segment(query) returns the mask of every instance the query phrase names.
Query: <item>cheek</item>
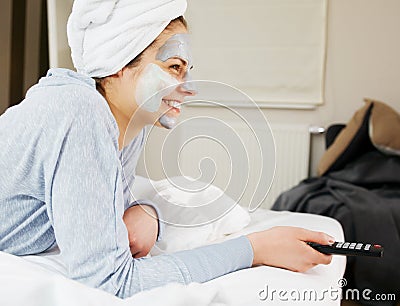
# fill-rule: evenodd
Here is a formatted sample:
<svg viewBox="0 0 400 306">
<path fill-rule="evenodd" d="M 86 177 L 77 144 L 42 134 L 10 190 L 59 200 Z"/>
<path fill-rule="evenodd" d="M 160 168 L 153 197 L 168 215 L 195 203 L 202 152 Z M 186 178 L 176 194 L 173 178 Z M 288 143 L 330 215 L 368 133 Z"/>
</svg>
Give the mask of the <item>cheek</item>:
<svg viewBox="0 0 400 306">
<path fill-rule="evenodd" d="M 136 87 L 135 97 L 138 106 L 149 112 L 156 112 L 160 107 L 163 98 L 172 92 L 176 87 L 179 83 L 176 79 L 161 69 L 158 65 L 152 63 L 148 64 L 139 77 Z"/>
</svg>

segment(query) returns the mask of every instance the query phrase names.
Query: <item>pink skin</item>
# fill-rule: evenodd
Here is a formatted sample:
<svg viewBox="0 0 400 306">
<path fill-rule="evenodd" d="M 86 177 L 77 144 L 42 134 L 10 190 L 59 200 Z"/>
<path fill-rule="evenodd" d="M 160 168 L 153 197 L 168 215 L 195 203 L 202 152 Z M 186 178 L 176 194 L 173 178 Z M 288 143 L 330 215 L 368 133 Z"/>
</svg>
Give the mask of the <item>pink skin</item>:
<svg viewBox="0 0 400 306">
<path fill-rule="evenodd" d="M 147 51 L 141 62 L 141 66 L 136 69 L 123 69 L 109 79 L 107 83 L 106 97 L 120 130 L 119 144 L 122 149 L 125 135 L 127 143 L 136 136 L 145 125 L 151 124 L 162 126 L 159 119 L 162 115 L 176 120 L 180 114 L 179 110 L 162 103 L 157 112 L 153 113 L 138 110 L 137 104 L 134 100 L 135 94 L 135 86 L 141 70 L 149 63 L 154 63 L 182 83 L 188 67 L 186 62 L 180 58 L 171 58 L 164 61 L 155 60 L 159 48 L 155 48 Z M 316 242 L 322 244 L 328 244 L 334 239 L 326 234 L 293 227 L 275 227 L 267 230 L 246 235 L 253 250 L 253 265 L 267 265 L 302 272 L 307 270 L 318 264 L 329 264 L 333 256 L 321 254 L 308 245 L 307 241 Z M 125 210 L 124 219 L 129 235 L 129 245 L 134 257 L 144 256 L 155 243 L 158 228 L 155 210 L 147 205 L 139 205 Z M 195 93 L 178 86 L 174 92 L 165 96 L 163 100 L 174 100 L 182 104 L 186 96 L 193 96 Z M 173 35 L 179 33 L 187 33 L 187 29 L 182 26 L 175 28 L 173 32 L 164 33 L 160 38 L 160 47 Z M 129 126 L 129 136 L 127 132 L 130 119 L 138 111 L 138 117 L 133 122 L 133 126 Z"/>
<path fill-rule="evenodd" d="M 193 90 L 185 90 L 182 86 L 178 86 L 172 93 L 167 96 L 163 97 L 163 103 L 161 103 L 159 111 L 162 115 L 160 116 L 156 125 L 160 125 L 165 128 L 169 129 L 173 128 L 180 114 L 180 109 L 170 106 L 165 103 L 165 100 L 170 100 L 178 102 L 183 103 L 185 98 L 189 96 L 193 96 L 197 93 Z M 180 61 L 184 67 L 187 67 L 187 62 L 180 58 L 175 58 Z"/>
</svg>

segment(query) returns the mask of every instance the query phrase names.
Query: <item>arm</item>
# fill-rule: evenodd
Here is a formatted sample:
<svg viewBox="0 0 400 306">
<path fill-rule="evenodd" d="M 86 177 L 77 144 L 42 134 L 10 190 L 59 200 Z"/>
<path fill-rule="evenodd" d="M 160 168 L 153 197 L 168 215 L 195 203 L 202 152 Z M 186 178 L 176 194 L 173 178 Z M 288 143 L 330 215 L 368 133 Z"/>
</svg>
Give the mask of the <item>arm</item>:
<svg viewBox="0 0 400 306">
<path fill-rule="evenodd" d="M 143 290 L 167 284 L 171 282 L 188 283 L 192 281 L 205 281 L 233 271 L 239 268 L 250 266 L 252 259 L 252 250 L 249 241 L 244 237 L 217 245 L 181 252 L 176 254 L 136 259 L 132 258 L 129 246 L 127 230 L 123 221 L 124 208 L 123 190 L 119 163 L 115 143 L 100 118 L 88 119 L 89 115 L 85 114 L 77 118 L 65 128 L 67 132 L 63 140 L 63 146 L 59 156 L 52 183 L 51 201 L 49 210 L 58 246 L 69 277 L 91 286 L 99 288 L 124 298 Z M 233 259 L 231 254 L 235 253 L 239 249 L 246 249 Z"/>
<path fill-rule="evenodd" d="M 296 271 L 304 271 L 313 266 L 320 263 L 325 264 L 330 263 L 331 257 L 322 255 L 305 244 L 306 241 L 310 241 L 319 242 L 323 244 L 328 244 L 329 240 L 328 236 L 322 233 L 318 233 L 297 228 L 280 227 L 259 233 L 248 235 L 255 255 L 253 265 L 263 264 L 280 267 Z M 160 218 L 160 212 L 156 205 L 150 201 L 140 200 L 133 203 L 133 205 L 141 204 L 148 205 L 148 209 L 143 205 L 143 209 L 138 207 L 127 209 L 124 216 L 124 220 L 128 228 L 129 238 L 132 254 L 136 257 L 146 256 L 153 246 L 155 241 L 156 234 L 155 220 Z M 134 200 L 128 186 L 132 186 L 135 179 L 135 170 L 138 158 L 144 145 L 144 141 L 146 136 L 146 129 L 143 129 L 139 135 L 122 151 L 121 160 L 124 172 L 124 194 L 126 207 L 131 206 L 130 201 Z M 164 224 L 165 223 L 158 221 L 158 241 L 162 236 Z M 190 258 L 194 255 L 183 256 L 190 267 L 192 266 Z M 233 254 L 238 253 L 234 249 Z M 246 248 L 245 244 L 242 248 Z M 149 211 L 147 214 L 145 210 Z"/>
<path fill-rule="evenodd" d="M 124 200 L 125 211 L 124 218 L 125 224 L 127 225 L 130 236 L 129 242 L 137 241 L 139 246 L 132 250 L 132 254 L 136 257 L 146 256 L 153 246 L 156 240 L 161 241 L 164 230 L 164 223 L 160 221 L 161 217 L 159 208 L 152 201 L 145 199 L 138 199 L 134 197 L 131 189 L 135 181 L 135 175 L 137 163 L 144 146 L 147 129 L 143 128 L 139 134 L 122 150 L 119 157 L 122 167 L 122 176 Z M 154 233 L 156 234 L 156 239 L 153 239 Z M 143 231 L 144 227 L 148 231 Z M 139 205 L 142 207 L 133 207 Z"/>
</svg>

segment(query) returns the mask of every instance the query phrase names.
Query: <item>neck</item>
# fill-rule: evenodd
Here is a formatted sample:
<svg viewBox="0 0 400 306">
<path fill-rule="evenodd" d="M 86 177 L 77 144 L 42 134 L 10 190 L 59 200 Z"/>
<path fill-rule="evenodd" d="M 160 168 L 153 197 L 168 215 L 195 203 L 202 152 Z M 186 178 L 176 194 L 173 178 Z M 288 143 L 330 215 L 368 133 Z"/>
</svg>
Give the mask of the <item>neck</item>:
<svg viewBox="0 0 400 306">
<path fill-rule="evenodd" d="M 140 132 L 146 124 L 140 120 L 139 116 L 135 116 L 134 120 L 131 120 L 132 116 L 128 114 L 118 107 L 118 106 L 111 103 L 106 100 L 114 117 L 118 126 L 119 131 L 118 146 L 120 151 L 131 142 Z"/>
</svg>

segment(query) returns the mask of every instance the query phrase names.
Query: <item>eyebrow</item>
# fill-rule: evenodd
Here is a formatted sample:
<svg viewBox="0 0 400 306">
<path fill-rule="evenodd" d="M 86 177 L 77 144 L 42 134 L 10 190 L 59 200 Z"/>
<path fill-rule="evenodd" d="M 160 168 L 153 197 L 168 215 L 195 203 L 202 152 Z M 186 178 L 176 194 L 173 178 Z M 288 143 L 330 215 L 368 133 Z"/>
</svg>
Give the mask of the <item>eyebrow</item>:
<svg viewBox="0 0 400 306">
<path fill-rule="evenodd" d="M 173 56 L 175 57 L 171 57 L 170 59 L 177 59 L 181 61 L 185 66 L 188 66 L 188 61 L 181 58 L 177 56 Z"/>
</svg>

